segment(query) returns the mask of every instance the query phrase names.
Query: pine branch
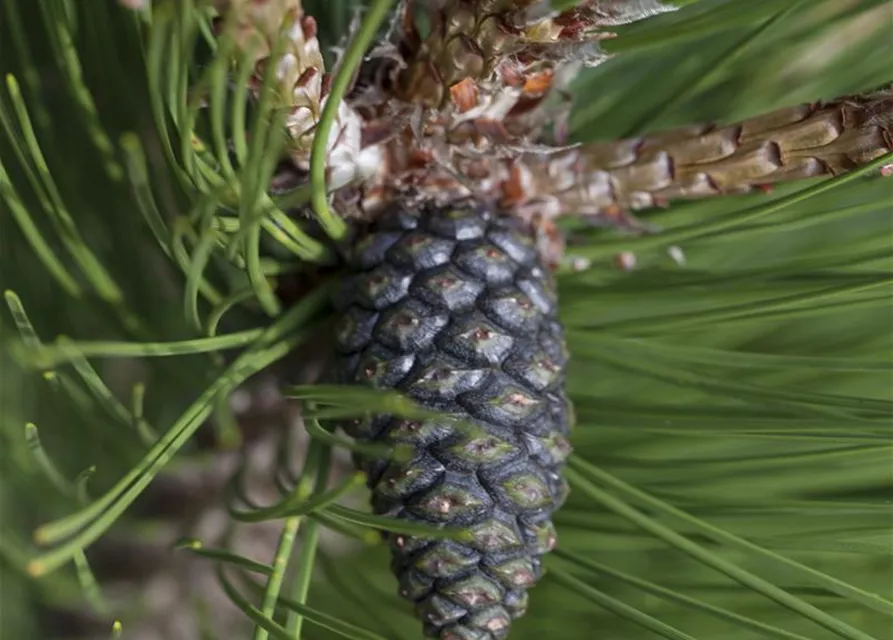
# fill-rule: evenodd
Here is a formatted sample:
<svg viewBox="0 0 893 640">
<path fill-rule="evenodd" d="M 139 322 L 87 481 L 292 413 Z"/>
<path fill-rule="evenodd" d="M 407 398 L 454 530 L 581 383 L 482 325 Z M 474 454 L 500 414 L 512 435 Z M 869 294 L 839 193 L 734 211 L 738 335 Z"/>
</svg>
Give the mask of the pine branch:
<svg viewBox="0 0 893 640">
<path fill-rule="evenodd" d="M 664 206 L 671 200 L 703 198 L 764 188 L 781 181 L 840 175 L 893 151 L 893 91 L 887 90 L 868 94 L 843 97 L 824 103 L 805 104 L 778 110 L 729 126 L 695 125 L 626 140 L 591 143 L 556 156 L 544 157 L 515 175 L 527 177 L 526 184 L 518 176 L 514 186 L 525 191 L 529 199 L 551 201 L 553 214 L 567 213 L 614 217 L 646 207 Z"/>
<path fill-rule="evenodd" d="M 410 131 L 383 149 L 389 165 L 380 175 L 402 175 L 402 183 L 366 183 L 366 213 L 374 212 L 398 190 L 410 186 L 420 198 L 448 201 L 470 196 L 499 203 L 521 217 L 537 224 L 542 236 L 541 250 L 555 263 L 562 251 L 558 234 L 549 220 L 566 215 L 588 216 L 610 226 L 639 226 L 630 213 L 647 207 L 664 206 L 673 200 L 702 198 L 765 189 L 775 182 L 838 175 L 868 163 L 893 150 L 893 91 L 843 97 L 824 103 L 805 104 L 770 112 L 746 121 L 722 127 L 706 124 L 689 126 L 637 138 L 595 143 L 564 149 L 518 144 L 506 127 L 484 117 L 457 121 L 436 143 L 437 136 L 415 139 Z M 410 155 L 400 151 L 413 143 L 418 151 Z"/>
</svg>

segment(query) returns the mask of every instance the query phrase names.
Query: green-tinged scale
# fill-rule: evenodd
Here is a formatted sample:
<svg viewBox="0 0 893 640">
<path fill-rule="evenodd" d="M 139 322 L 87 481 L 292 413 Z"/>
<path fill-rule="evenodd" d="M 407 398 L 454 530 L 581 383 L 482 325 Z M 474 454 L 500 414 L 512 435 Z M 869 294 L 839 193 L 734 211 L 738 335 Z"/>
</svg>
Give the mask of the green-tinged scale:
<svg viewBox="0 0 893 640">
<path fill-rule="evenodd" d="M 568 488 L 560 473 L 569 451 L 570 407 L 564 391 L 567 358 L 552 275 L 539 262 L 534 243 L 520 222 L 474 202 L 450 207 L 430 206 L 414 212 L 395 205 L 353 244 L 348 260 L 351 271 L 335 300 L 342 317 L 336 330 L 340 381 L 398 390 L 425 407 L 443 412 L 442 419 L 410 420 L 384 415 L 345 424 L 346 430 L 360 441 L 402 445 L 412 451 L 411 460 L 356 459 L 368 476 L 375 512 L 414 522 L 466 530 L 462 539 L 428 539 L 388 534 L 401 595 L 415 603 L 427 636 L 449 640 L 493 640 L 507 637 L 511 621 L 525 613 L 528 589 L 541 577 L 541 558 L 557 544 L 551 515 L 564 501 Z"/>
</svg>

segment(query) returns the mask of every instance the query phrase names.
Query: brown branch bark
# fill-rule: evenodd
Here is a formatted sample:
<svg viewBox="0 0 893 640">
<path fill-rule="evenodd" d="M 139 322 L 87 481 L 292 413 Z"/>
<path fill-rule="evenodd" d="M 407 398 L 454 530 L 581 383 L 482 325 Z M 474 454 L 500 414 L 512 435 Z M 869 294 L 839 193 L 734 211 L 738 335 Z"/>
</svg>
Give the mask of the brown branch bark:
<svg viewBox="0 0 893 640">
<path fill-rule="evenodd" d="M 778 110 L 728 126 L 694 125 L 638 138 L 589 144 L 558 155 L 543 157 L 527 169 L 536 184 L 530 195 L 554 199 L 555 213 L 617 215 L 648 207 L 662 206 L 673 200 L 693 199 L 754 190 L 782 181 L 838 175 L 858 167 L 893 151 L 893 93 L 892 89 L 870 94 L 844 97 L 825 103 L 806 104 Z"/>
</svg>

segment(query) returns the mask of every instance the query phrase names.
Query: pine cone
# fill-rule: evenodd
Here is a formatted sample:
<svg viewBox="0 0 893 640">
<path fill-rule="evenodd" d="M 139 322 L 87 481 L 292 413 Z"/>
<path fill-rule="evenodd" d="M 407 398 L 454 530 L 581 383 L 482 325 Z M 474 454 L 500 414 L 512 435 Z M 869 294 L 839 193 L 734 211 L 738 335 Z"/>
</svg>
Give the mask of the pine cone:
<svg viewBox="0 0 893 640">
<path fill-rule="evenodd" d="M 492 94 L 509 87 L 521 88 L 541 98 L 552 83 L 554 70 L 562 63 L 576 61 L 597 64 L 608 57 L 597 45 L 598 40 L 613 37 L 604 27 L 624 24 L 676 8 L 654 0 L 631 2 L 627 0 L 588 0 L 571 9 L 552 15 L 547 10 L 551 3 L 536 0 L 443 0 L 428 12 L 433 27 L 425 39 L 420 38 L 408 3 L 403 15 L 399 53 L 407 62 L 397 75 L 394 92 L 400 99 L 434 108 L 441 108 L 451 101 L 457 102 L 456 90 L 466 81 L 490 81 Z"/>
<path fill-rule="evenodd" d="M 537 264 L 535 246 L 516 219 L 500 217 L 484 206 L 462 206 L 410 211 L 397 205 L 380 218 L 375 229 L 357 243 L 349 261 L 353 271 L 336 300 L 343 316 L 337 332 L 341 380 L 400 390 L 425 407 L 450 414 L 451 418 L 412 421 L 384 415 L 346 425 L 346 430 L 359 440 L 410 446 L 414 455 L 409 462 L 362 458 L 358 463 L 367 474 L 375 512 L 429 525 L 459 527 L 470 533 L 467 541 L 433 540 L 390 534 L 394 567 L 402 595 L 415 603 L 427 635 L 445 640 L 506 638 L 511 620 L 525 613 L 528 588 L 541 576 L 541 557 L 557 543 L 550 515 L 563 503 L 568 488 L 559 473 L 569 452 L 570 409 L 564 391 L 564 370 L 567 360 L 550 273 Z"/>
</svg>

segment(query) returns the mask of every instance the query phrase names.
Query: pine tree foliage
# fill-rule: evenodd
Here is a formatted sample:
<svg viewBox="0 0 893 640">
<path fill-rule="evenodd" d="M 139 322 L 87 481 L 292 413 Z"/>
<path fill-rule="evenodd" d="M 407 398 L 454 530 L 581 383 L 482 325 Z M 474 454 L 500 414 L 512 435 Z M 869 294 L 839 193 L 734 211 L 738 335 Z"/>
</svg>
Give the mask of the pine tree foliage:
<svg viewBox="0 0 893 640">
<path fill-rule="evenodd" d="M 399 525 L 368 510 L 362 480 L 348 465 L 349 451 L 376 453 L 333 429 L 334 420 L 377 413 L 427 416 L 400 396 L 315 383 L 333 315 L 328 299 L 339 278 L 336 241 L 347 228 L 325 191 L 325 162 L 339 152 L 320 131 L 345 131 L 353 120 L 342 104 L 303 93 L 310 120 L 290 120 L 271 74 L 257 74 L 257 50 L 218 35 L 211 6 L 192 1 L 0 2 L 0 280 L 6 304 L 0 325 L 0 633 L 17 637 L 125 637 L 166 615 L 212 637 L 417 639 L 420 623 L 398 597 L 379 532 Z M 886 639 L 891 626 L 891 381 L 892 184 L 883 137 L 862 166 L 737 194 L 682 202 L 649 202 L 631 225 L 599 225 L 570 211 L 557 220 L 566 245 L 556 273 L 569 351 L 568 390 L 576 411 L 565 506 L 554 516 L 559 543 L 510 638 Z M 571 106 L 559 124 L 567 143 L 581 149 L 707 122 L 720 127 L 791 106 L 881 92 L 890 79 L 890 0 L 683 0 L 651 2 L 612 0 L 594 5 L 637 7 L 641 19 L 618 24 L 596 42 L 600 65 L 578 71 L 561 93 Z M 311 64 L 335 72 L 318 93 L 344 91 L 398 3 L 304 0 L 322 45 Z M 160 575 L 183 591 L 161 617 L 145 585 Z M 861 113 L 889 137 L 892 115 L 889 99 Z M 540 16 L 577 7 L 576 0 L 553 0 Z M 402 522 L 405 535 L 452 535 Z M 205 537 L 206 512 L 224 523 Z M 527 2 L 494 2 L 499 12 Z"/>
</svg>

